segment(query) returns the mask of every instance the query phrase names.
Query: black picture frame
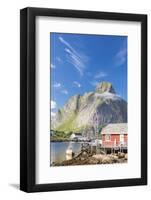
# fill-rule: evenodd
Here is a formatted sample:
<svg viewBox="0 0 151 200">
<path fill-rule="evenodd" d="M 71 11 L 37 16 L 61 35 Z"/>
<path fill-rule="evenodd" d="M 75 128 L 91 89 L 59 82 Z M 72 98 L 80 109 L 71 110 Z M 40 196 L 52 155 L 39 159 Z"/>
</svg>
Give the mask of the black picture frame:
<svg viewBox="0 0 151 200">
<path fill-rule="evenodd" d="M 69 10 L 59 9 L 37 8 L 28 7 L 21 10 L 20 13 L 20 190 L 27 192 L 39 192 L 48 191 L 67 190 L 84 189 L 97 188 L 114 187 L 143 185 L 147 185 L 147 15 L 139 14 L 130 14 L 120 13 L 102 12 Z M 56 17 L 77 18 L 92 19 L 115 20 L 135 22 L 141 22 L 141 156 L 141 177 L 139 178 L 126 179 L 114 180 L 108 180 L 77 182 L 64 183 L 44 184 L 35 184 L 35 173 L 36 169 L 35 156 L 36 153 L 35 146 L 36 145 L 35 140 L 36 135 L 35 130 L 36 122 L 35 118 L 36 104 L 36 97 L 35 90 L 36 86 L 35 81 L 36 83 L 35 46 L 35 20 L 37 16 L 52 16 Z"/>
</svg>

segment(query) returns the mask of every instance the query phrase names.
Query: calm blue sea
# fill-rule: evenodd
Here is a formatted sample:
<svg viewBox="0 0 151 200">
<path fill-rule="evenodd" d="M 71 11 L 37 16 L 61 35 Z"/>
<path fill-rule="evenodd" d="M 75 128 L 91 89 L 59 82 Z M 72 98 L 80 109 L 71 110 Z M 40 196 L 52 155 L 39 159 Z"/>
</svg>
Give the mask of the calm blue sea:
<svg viewBox="0 0 151 200">
<path fill-rule="evenodd" d="M 80 152 L 81 148 L 81 143 L 79 142 L 51 142 L 50 145 L 50 159 L 51 163 L 55 162 L 59 162 L 65 160 L 66 158 L 66 151 L 68 148 L 72 148 L 73 152 L 76 153 Z"/>
</svg>

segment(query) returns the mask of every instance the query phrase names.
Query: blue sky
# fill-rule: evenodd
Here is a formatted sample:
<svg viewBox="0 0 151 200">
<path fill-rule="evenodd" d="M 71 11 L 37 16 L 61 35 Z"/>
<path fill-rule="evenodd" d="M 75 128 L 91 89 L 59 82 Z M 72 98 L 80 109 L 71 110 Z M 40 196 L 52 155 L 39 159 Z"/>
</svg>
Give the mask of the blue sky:
<svg viewBox="0 0 151 200">
<path fill-rule="evenodd" d="M 56 111 L 57 109 L 63 106 L 68 99 L 72 96 L 76 94 L 82 94 L 89 91 L 94 91 L 97 83 L 104 81 L 108 81 L 112 83 L 115 90 L 117 94 L 127 101 L 127 36 L 98 35 L 76 34 L 50 33 L 50 61 L 51 89 L 51 102 L 52 116 Z"/>
</svg>

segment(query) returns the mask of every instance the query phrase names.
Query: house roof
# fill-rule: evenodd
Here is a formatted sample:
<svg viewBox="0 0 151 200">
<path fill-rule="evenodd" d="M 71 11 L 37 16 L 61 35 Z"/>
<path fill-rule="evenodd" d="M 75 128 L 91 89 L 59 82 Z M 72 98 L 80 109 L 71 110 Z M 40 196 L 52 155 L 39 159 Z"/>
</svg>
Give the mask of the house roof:
<svg viewBox="0 0 151 200">
<path fill-rule="evenodd" d="M 126 133 L 127 135 L 127 123 L 116 123 L 112 124 L 109 124 L 102 129 L 101 134 L 125 134 Z"/>
</svg>

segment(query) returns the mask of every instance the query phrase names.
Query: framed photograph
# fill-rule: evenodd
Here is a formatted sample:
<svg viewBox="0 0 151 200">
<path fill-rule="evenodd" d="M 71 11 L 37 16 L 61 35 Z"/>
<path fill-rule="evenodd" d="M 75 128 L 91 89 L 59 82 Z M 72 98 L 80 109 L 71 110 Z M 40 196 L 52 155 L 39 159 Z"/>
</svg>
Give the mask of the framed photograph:
<svg viewBox="0 0 151 200">
<path fill-rule="evenodd" d="M 27 192 L 33 192 L 63 190 L 114 187 L 141 185 L 147 185 L 147 16 L 142 14 L 133 14 L 85 11 L 39 8 L 26 8 L 21 10 L 20 15 L 20 134 L 20 189 Z"/>
</svg>

